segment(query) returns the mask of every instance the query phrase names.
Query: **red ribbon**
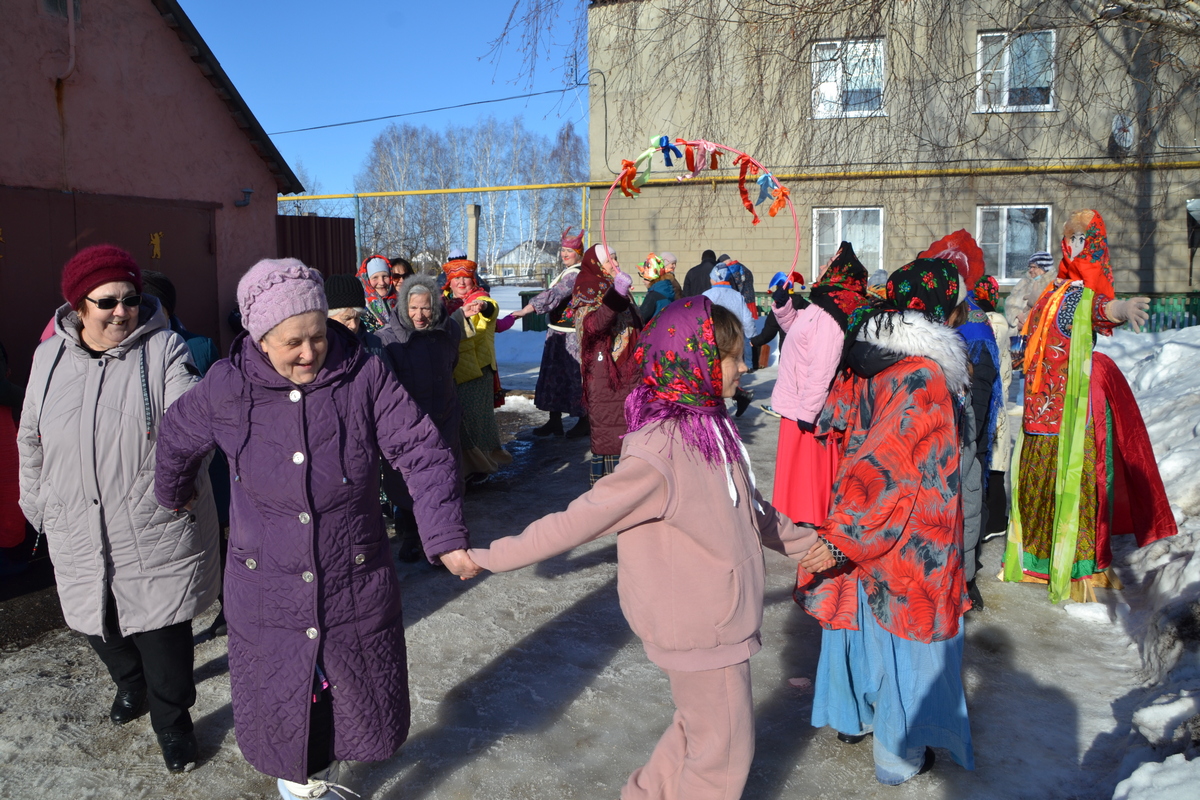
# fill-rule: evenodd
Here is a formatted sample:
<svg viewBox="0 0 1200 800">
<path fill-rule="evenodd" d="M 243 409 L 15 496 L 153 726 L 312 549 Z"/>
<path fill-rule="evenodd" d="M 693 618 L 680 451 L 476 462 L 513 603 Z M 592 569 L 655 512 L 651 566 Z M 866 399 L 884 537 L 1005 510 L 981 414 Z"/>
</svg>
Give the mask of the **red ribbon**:
<svg viewBox="0 0 1200 800">
<path fill-rule="evenodd" d="M 685 140 L 681 138 L 676 139 L 676 144 L 684 145 L 685 149 L 685 162 L 687 170 L 693 174 L 695 171 L 695 156 L 693 147 Z"/>
<path fill-rule="evenodd" d="M 734 166 L 740 166 L 740 171 L 738 183 L 738 187 L 742 202 L 745 207 L 752 215 L 753 218 L 752 225 L 758 225 L 760 221 L 753 204 L 749 198 L 746 186 L 746 179 L 748 171 L 755 175 L 759 172 L 757 167 L 747 155 L 741 154 L 736 157 L 734 161 Z"/>
</svg>

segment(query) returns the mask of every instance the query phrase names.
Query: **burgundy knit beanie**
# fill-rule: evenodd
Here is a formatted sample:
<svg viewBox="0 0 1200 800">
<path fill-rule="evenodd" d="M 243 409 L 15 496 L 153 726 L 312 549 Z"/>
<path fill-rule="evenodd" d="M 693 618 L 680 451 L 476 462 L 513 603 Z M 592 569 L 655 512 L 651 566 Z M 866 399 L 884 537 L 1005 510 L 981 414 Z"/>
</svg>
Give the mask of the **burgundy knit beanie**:
<svg viewBox="0 0 1200 800">
<path fill-rule="evenodd" d="M 123 281 L 132 283 L 140 295 L 143 287 L 141 270 L 130 253 L 114 245 L 105 244 L 88 247 L 80 251 L 67 262 L 63 269 L 61 287 L 64 299 L 75 309 L 94 288 L 110 282 Z"/>
</svg>

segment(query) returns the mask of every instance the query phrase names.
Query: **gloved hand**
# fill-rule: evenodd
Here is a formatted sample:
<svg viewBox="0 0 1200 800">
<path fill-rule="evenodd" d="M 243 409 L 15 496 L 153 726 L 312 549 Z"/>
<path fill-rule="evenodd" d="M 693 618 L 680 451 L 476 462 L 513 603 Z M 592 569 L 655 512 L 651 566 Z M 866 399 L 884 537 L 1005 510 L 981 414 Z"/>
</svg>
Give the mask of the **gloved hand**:
<svg viewBox="0 0 1200 800">
<path fill-rule="evenodd" d="M 788 301 L 790 297 L 788 286 L 785 284 L 775 290 L 772 294 L 772 299 L 773 303 L 776 308 L 782 308 Z"/>
<path fill-rule="evenodd" d="M 514 313 L 506 316 L 498 320 L 495 331 L 498 333 L 504 332 L 512 328 L 516 320 L 516 314 Z"/>
<path fill-rule="evenodd" d="M 1105 307 L 1104 311 L 1106 318 L 1115 323 L 1128 322 L 1135 333 L 1139 333 L 1149 317 L 1148 310 L 1150 300 L 1146 297 L 1135 297 L 1131 298 L 1110 301 Z"/>
<path fill-rule="evenodd" d="M 623 272 L 618 272 L 613 279 L 613 286 L 619 294 L 628 296 L 630 290 L 633 282 L 632 278 L 627 274 Z"/>
</svg>

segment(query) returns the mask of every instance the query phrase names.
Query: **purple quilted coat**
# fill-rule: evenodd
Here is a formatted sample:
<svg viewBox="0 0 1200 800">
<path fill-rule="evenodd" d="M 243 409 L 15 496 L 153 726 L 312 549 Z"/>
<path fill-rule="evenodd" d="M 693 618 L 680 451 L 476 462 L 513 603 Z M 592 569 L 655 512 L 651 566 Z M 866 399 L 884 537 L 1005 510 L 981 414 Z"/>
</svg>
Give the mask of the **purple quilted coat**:
<svg viewBox="0 0 1200 800">
<path fill-rule="evenodd" d="M 319 662 L 331 688 L 335 759 L 367 761 L 389 758 L 407 738 L 410 716 L 400 590 L 379 509 L 379 454 L 403 473 L 412 489 L 424 550 L 430 558 L 468 545 L 455 461 L 431 420 L 421 412 L 380 359 L 369 356 L 345 329 L 330 325 L 328 356 L 314 383 L 298 387 L 279 375 L 256 344 L 244 335 L 235 340 L 229 359 L 218 362 L 198 385 L 172 405 L 163 421 L 157 449 L 156 498 L 167 509 L 186 504 L 203 457 L 217 445 L 228 455 L 232 480 L 231 521 L 225 592 L 231 686 L 237 741 L 246 759 L 263 773 L 299 783 L 306 780 L 306 753 L 314 672 Z"/>
</svg>

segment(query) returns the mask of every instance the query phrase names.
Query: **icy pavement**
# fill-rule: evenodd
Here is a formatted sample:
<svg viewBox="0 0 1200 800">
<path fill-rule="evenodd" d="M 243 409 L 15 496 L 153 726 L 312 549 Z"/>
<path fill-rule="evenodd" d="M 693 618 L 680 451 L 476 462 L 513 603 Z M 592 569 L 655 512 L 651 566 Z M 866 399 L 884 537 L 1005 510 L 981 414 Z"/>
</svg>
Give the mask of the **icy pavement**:
<svg viewBox="0 0 1200 800">
<path fill-rule="evenodd" d="M 648 660 L 620 614 L 615 587 L 615 541 L 610 537 L 526 570 L 464 582 L 424 565 L 400 565 L 408 639 L 413 725 L 409 742 L 391 761 L 356 767 L 352 781 L 364 796 L 410 800 L 616 798 L 628 774 L 645 761 L 673 714 L 667 680 Z M 1138 648 L 1126 633 L 1158 602 L 1134 582 L 1141 576 L 1157 576 L 1184 557 L 1172 549 L 1135 556 L 1140 566 L 1122 571 L 1131 584 L 1123 595 L 1102 592 L 1104 611 L 1082 619 L 1048 603 L 1044 586 L 997 583 L 1001 541 L 985 543 L 980 583 L 988 608 L 968 618 L 964 672 L 977 760 L 976 772 L 964 772 L 942 751 L 932 772 L 899 787 L 883 787 L 874 781 L 869 741 L 854 747 L 837 743 L 831 730 L 810 727 L 811 690 L 793 687 L 788 679 L 813 677 L 818 655 L 820 628 L 791 601 L 794 565 L 769 551 L 762 652 L 752 659 L 757 719 L 757 753 L 744 797 L 748 800 L 804 798 L 1108 798 L 1141 761 L 1161 761 L 1132 720 L 1162 692 L 1146 685 L 1161 676 L 1144 672 Z M 147 717 L 118 729 L 106 720 L 113 686 L 83 637 L 61 630 L 0 661 L 0 797 L 95 798 L 275 798 L 274 781 L 254 771 L 240 756 L 233 733 L 224 638 L 203 643 L 195 650 L 199 699 L 193 711 L 203 759 L 197 770 L 180 777 L 166 774 Z M 515 463 L 467 495 L 466 516 L 477 543 L 516 532 L 543 513 L 561 509 L 587 488 L 587 442 L 562 439 L 530 440 L 527 432 L 511 444 Z M 739 422 L 765 496 L 770 497 L 778 421 L 754 407 Z M 1123 786 L 1122 798 L 1157 797 L 1155 788 L 1180 785 L 1175 762 L 1148 765 Z M 773 367 L 747 377 L 760 402 L 768 401 L 775 374 Z M 513 386 L 533 365 L 510 362 L 501 368 L 505 386 Z M 1140 726 L 1167 729 L 1174 716 L 1142 713 Z M 511 404 L 533 426 L 545 419 L 522 400 Z M 212 613 L 197 620 L 196 631 L 206 627 Z"/>
</svg>

